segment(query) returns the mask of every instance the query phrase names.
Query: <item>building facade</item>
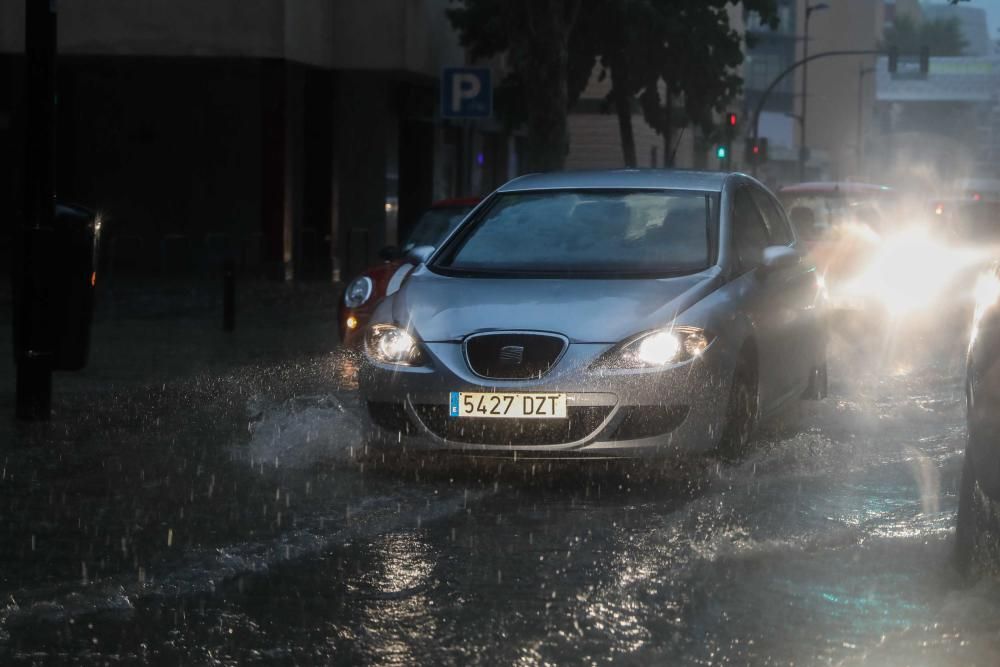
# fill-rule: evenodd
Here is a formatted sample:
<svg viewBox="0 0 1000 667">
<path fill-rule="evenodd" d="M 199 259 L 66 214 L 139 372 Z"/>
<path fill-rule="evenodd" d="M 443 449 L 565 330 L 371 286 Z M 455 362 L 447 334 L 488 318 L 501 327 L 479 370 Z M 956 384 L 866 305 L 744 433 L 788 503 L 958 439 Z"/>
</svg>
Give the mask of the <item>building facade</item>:
<svg viewBox="0 0 1000 667">
<path fill-rule="evenodd" d="M 876 102 L 868 140 L 868 161 L 871 169 L 902 186 L 917 189 L 928 196 L 950 196 L 963 179 L 1000 179 L 1000 65 L 1000 60 L 988 36 L 987 17 L 983 8 L 945 5 L 918 4 L 913 0 L 898 0 L 893 6 L 892 17 L 904 15 L 915 21 L 957 19 L 965 44 L 962 55 L 947 57 L 930 57 L 928 73 L 921 73 L 915 57 L 900 56 L 896 74 L 889 73 L 885 58 L 881 59 L 877 68 Z"/>
<path fill-rule="evenodd" d="M 874 55 L 822 57 L 793 70 L 776 85 L 764 101 L 760 118 L 759 133 L 769 141 L 770 162 L 762 169 L 764 178 L 776 184 L 800 181 L 800 161 L 805 154 L 804 179 L 863 179 L 867 177 L 864 166 L 865 134 L 874 102 Z M 746 115 L 750 120 L 763 94 L 779 75 L 805 57 L 833 51 L 875 50 L 879 47 L 886 14 L 884 0 L 846 0 L 824 3 L 801 0 L 778 0 L 779 26 L 775 31 L 748 15 L 749 43 L 744 67 Z M 802 131 L 803 120 L 806 126 L 804 141 Z"/>
<path fill-rule="evenodd" d="M 482 194 L 517 171 L 514 144 L 493 121 L 445 121 L 439 110 L 439 77 L 443 67 L 465 65 L 465 54 L 444 13 L 448 0 L 356 0 L 332 3 L 325 0 L 80 0 L 58 4 L 58 196 L 100 209 L 107 215 L 113 259 L 118 267 L 188 270 L 214 266 L 221 256 L 235 257 L 244 267 L 282 278 L 346 276 L 375 259 L 381 246 L 395 243 L 433 199 Z M 0 1 L 0 211 L 15 211 L 23 151 L 20 110 L 24 63 L 24 1 Z"/>
</svg>

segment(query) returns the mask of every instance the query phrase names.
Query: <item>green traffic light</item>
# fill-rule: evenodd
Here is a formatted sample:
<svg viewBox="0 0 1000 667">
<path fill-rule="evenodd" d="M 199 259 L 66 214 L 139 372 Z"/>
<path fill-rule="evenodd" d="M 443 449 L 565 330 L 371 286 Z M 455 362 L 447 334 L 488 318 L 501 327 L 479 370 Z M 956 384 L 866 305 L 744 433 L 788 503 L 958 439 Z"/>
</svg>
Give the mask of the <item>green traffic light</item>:
<svg viewBox="0 0 1000 667">
<path fill-rule="evenodd" d="M 718 146 L 716 153 L 718 159 L 722 160 L 726 158 L 727 154 L 727 148 L 724 146 Z"/>
</svg>

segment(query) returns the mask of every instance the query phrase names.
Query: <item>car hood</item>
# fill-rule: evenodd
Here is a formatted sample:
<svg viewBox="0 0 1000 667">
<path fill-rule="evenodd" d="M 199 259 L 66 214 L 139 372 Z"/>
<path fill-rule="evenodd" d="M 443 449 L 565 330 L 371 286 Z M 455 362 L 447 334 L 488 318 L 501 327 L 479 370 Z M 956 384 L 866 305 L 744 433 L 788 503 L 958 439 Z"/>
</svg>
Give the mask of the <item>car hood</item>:
<svg viewBox="0 0 1000 667">
<path fill-rule="evenodd" d="M 548 331 L 562 333 L 575 343 L 614 343 L 642 331 L 667 325 L 679 314 L 721 285 L 721 271 L 716 267 L 688 276 L 658 279 L 545 279 L 445 277 L 421 267 L 416 270 L 393 300 L 392 311 L 394 321 L 407 325 L 425 342 L 459 341 L 471 333 L 498 330 Z"/>
</svg>

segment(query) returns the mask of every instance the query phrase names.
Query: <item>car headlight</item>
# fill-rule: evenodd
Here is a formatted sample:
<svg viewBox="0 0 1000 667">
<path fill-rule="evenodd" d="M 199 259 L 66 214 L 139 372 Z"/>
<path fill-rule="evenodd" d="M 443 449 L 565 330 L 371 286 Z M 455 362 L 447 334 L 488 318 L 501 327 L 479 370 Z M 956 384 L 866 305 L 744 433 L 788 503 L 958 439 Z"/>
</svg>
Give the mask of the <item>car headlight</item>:
<svg viewBox="0 0 1000 667">
<path fill-rule="evenodd" d="M 379 324 L 371 327 L 367 330 L 365 338 L 365 352 L 372 359 L 380 363 L 410 366 L 419 366 L 425 364 L 425 357 L 416 338 L 403 328 L 386 324 Z"/>
<path fill-rule="evenodd" d="M 596 366 L 609 368 L 653 368 L 686 361 L 701 356 L 713 340 L 704 330 L 694 327 L 675 327 L 647 332 L 629 340 L 615 348 L 601 358 Z"/>
<path fill-rule="evenodd" d="M 360 276 L 352 281 L 348 286 L 344 295 L 344 302 L 347 307 L 352 308 L 356 308 L 368 301 L 372 294 L 373 290 L 373 282 L 368 276 Z"/>
</svg>

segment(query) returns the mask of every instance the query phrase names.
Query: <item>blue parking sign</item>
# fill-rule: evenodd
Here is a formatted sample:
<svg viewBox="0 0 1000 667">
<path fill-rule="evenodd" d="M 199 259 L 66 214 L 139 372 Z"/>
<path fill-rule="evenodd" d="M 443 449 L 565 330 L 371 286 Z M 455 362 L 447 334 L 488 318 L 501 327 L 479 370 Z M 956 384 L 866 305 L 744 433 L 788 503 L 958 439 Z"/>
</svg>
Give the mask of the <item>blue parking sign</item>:
<svg viewBox="0 0 1000 667">
<path fill-rule="evenodd" d="M 492 113 L 492 90 L 491 73 L 490 68 L 456 67 L 443 69 L 441 79 L 441 115 L 445 118 L 489 118 Z"/>
</svg>

